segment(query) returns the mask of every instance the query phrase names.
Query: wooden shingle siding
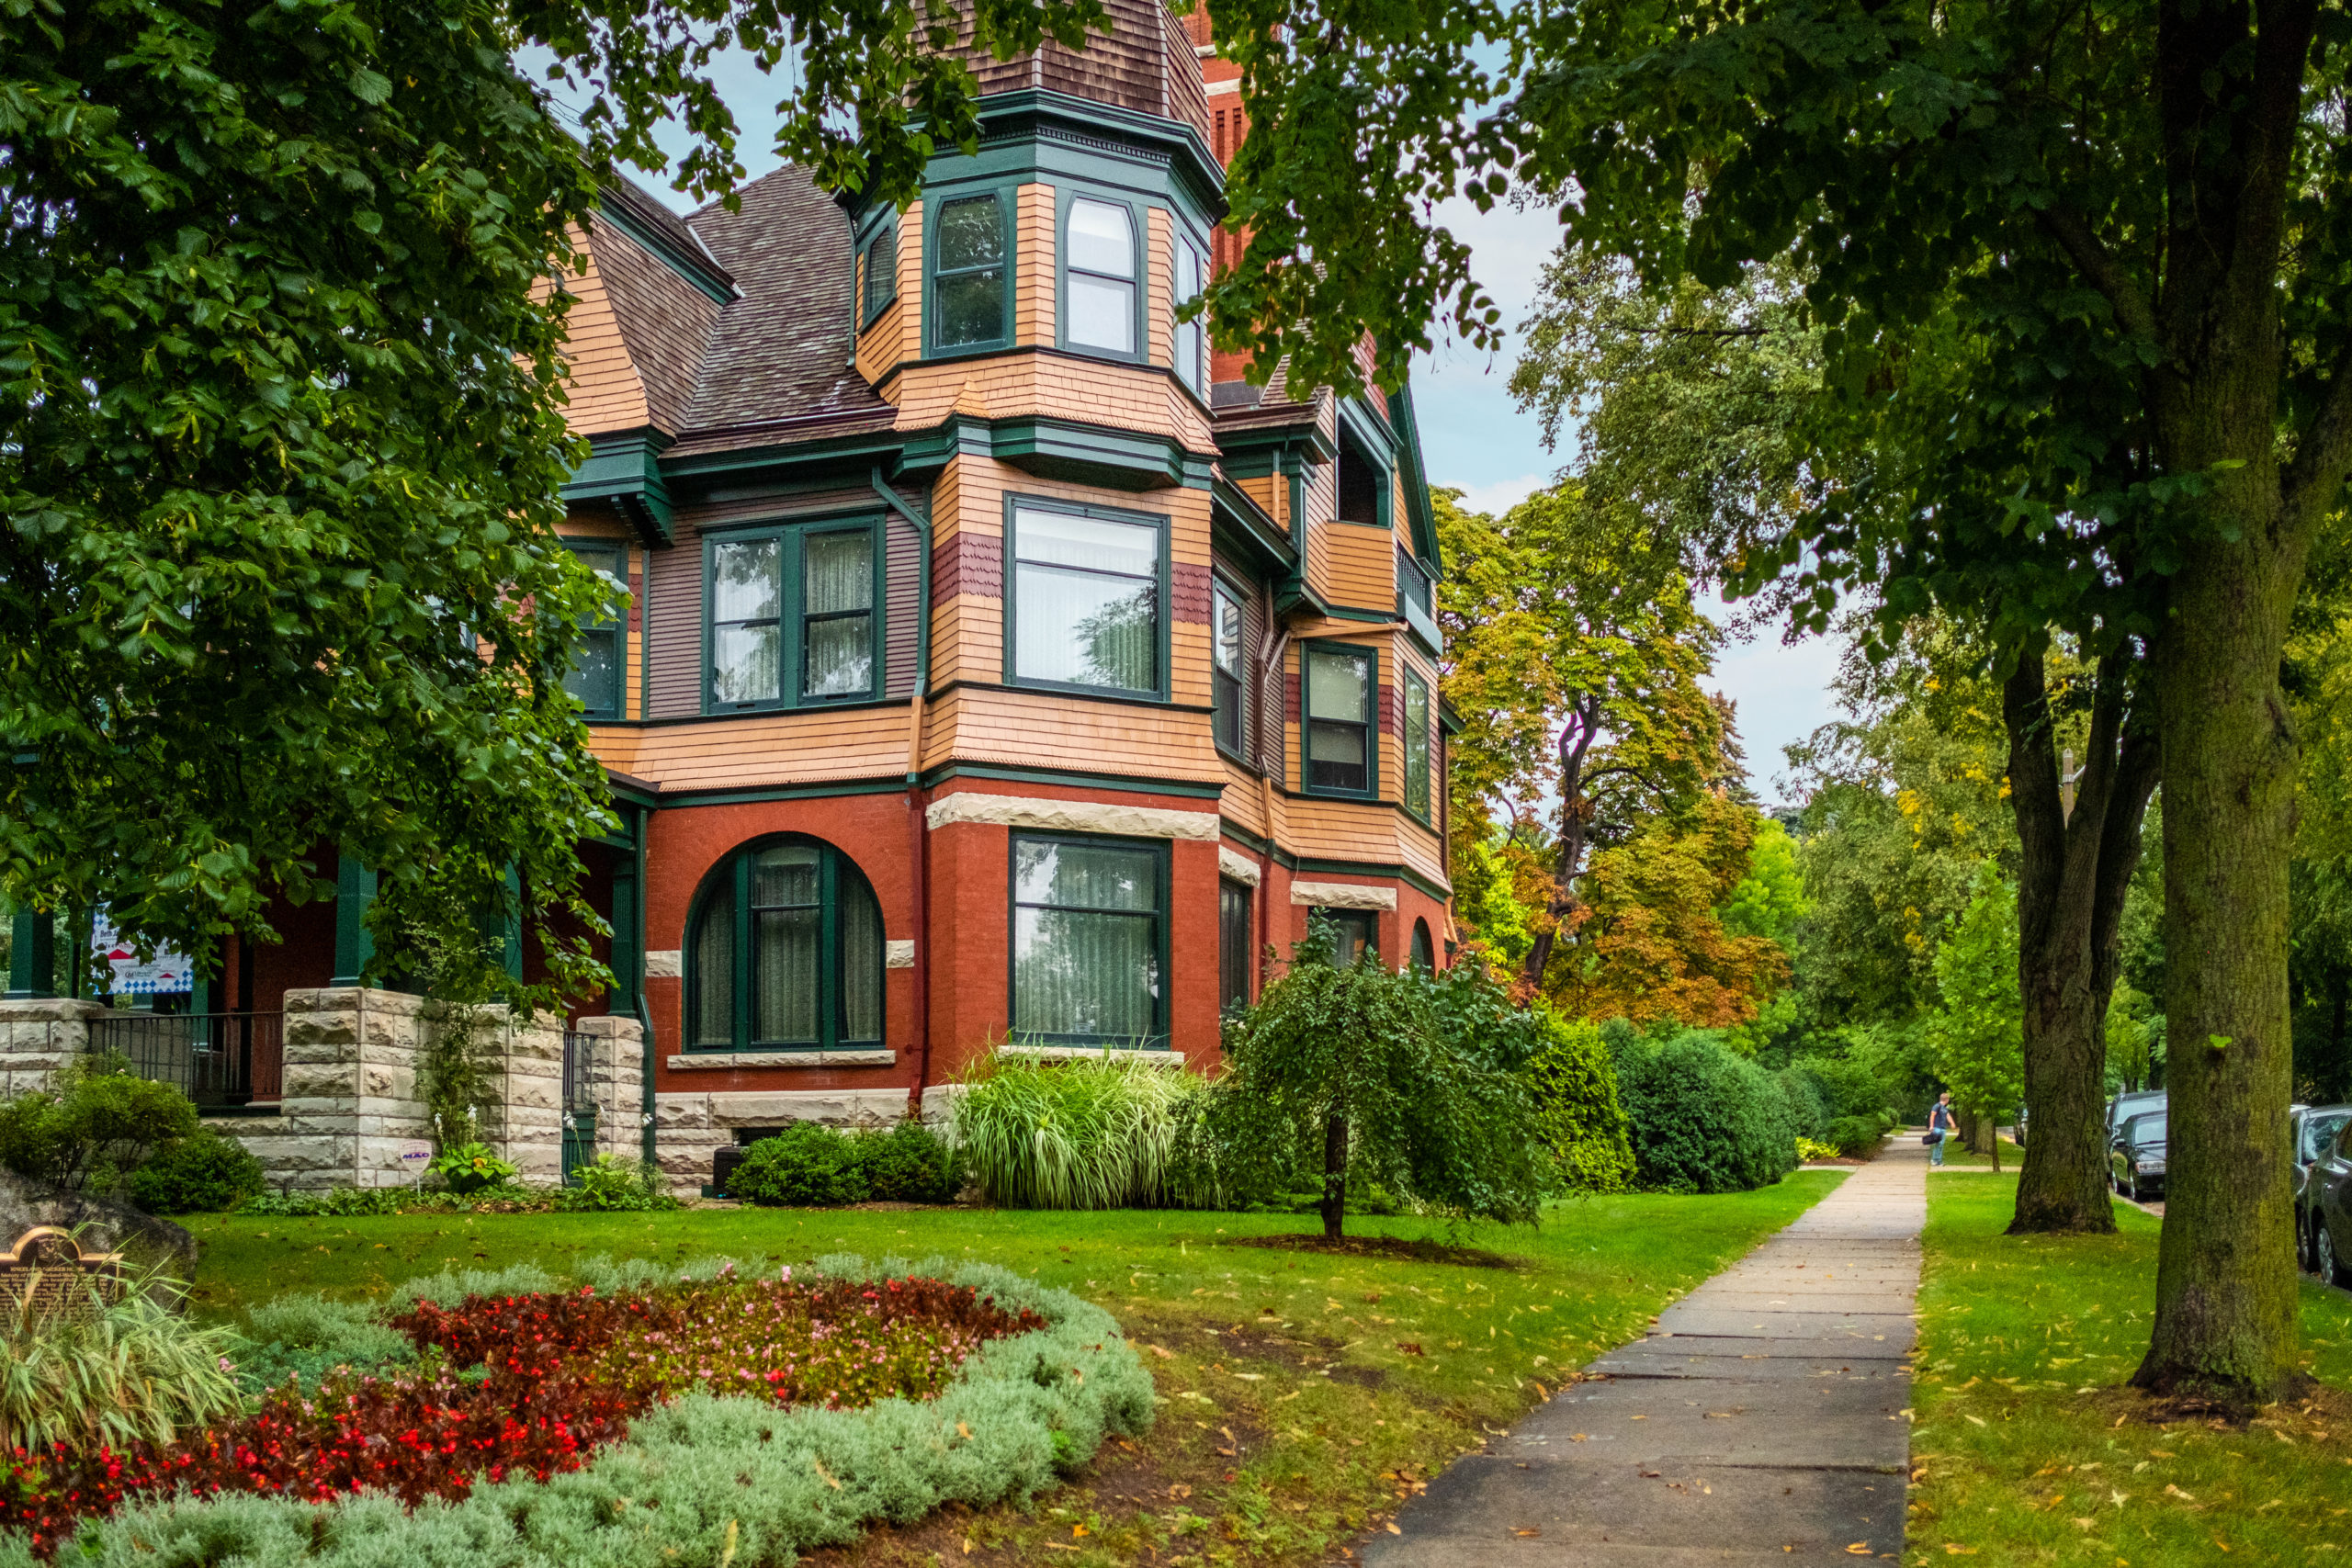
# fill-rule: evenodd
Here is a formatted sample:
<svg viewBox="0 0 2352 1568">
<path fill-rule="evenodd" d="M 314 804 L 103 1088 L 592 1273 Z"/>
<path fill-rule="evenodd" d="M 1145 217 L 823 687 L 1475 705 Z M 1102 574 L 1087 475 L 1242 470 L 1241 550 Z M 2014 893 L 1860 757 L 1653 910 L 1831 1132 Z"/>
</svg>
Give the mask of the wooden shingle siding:
<svg viewBox="0 0 2352 1568">
<path fill-rule="evenodd" d="M 920 580 L 922 538 L 915 526 L 893 512 L 884 518 L 886 588 L 885 592 L 885 665 L 882 695 L 897 698 L 910 696 L 914 689 L 917 661 L 917 635 L 925 595 Z M 922 502 L 911 499 L 910 502 L 920 514 Z"/>
<path fill-rule="evenodd" d="M 899 706 L 790 710 L 638 730 L 628 771 L 670 790 L 741 788 L 903 776 L 907 754 L 906 707 Z"/>
<path fill-rule="evenodd" d="M 611 305 L 596 255 L 590 251 L 585 272 L 569 278 L 567 287 L 576 299 L 566 318 L 567 344 L 565 354 L 570 382 L 567 423 L 575 434 L 587 434 L 642 428 L 650 420 L 645 392 Z"/>
<path fill-rule="evenodd" d="M 647 604 L 652 622 L 650 637 L 650 683 L 645 714 L 650 718 L 690 716 L 700 713 L 703 648 L 703 547 L 700 528 L 690 516 L 681 514 L 674 523 L 673 547 L 656 553 L 651 559 Z"/>
<path fill-rule="evenodd" d="M 1396 591 L 1395 535 L 1389 529 L 1331 522 L 1316 530 L 1324 536 L 1322 592 L 1333 605 L 1393 614 Z"/>
<path fill-rule="evenodd" d="M 1170 394 L 1165 373 L 1057 353 L 1038 353 L 973 361 L 950 361 L 908 366 L 899 380 L 898 430 L 930 431 L 956 411 L 977 417 L 1001 418 L 1040 416 L 1173 437 L 1189 449 L 1207 457 L 1216 449 L 1206 420 L 1191 400 Z"/>
<path fill-rule="evenodd" d="M 1168 66 L 1165 75 L 1165 102 L 1160 113 L 1193 125 L 1206 141 L 1209 131 L 1209 111 L 1203 74 L 1193 38 L 1195 22 L 1205 35 L 1208 10 L 1204 3 L 1192 6 L 1193 17 L 1180 17 L 1164 5 L 1159 9 Z"/>
<path fill-rule="evenodd" d="M 1173 298 L 1172 221 L 1168 209 L 1155 206 L 1148 210 L 1147 259 L 1148 297 L 1146 304 L 1148 333 L 1148 358 L 1154 366 L 1173 367 Z"/>
<path fill-rule="evenodd" d="M 959 529 L 934 547 L 933 581 L 934 599 L 941 604 L 965 593 L 1001 600 L 1003 590 L 1001 539 Z"/>
<path fill-rule="evenodd" d="M 1305 570 L 1308 586 L 1328 600 L 1332 599 L 1329 519 L 1335 515 L 1337 496 L 1336 464 L 1310 465 L 1306 473 L 1304 509 L 1308 522 Z"/>
<path fill-rule="evenodd" d="M 1171 598 L 1170 614 L 1175 623 L 1208 625 L 1211 621 L 1212 573 L 1207 566 L 1190 562 L 1179 562 L 1174 565 L 1170 581 Z"/>
<path fill-rule="evenodd" d="M 1040 183 L 1020 186 L 1016 199 L 1014 342 L 1020 345 L 1053 344 L 1058 342 L 1056 308 L 1057 196 L 1054 187 Z"/>
<path fill-rule="evenodd" d="M 1208 784 L 1222 784 L 1225 765 L 1215 749 L 1205 714 L 1177 714 L 1148 705 L 1074 701 L 1048 693 L 965 687 L 939 697 L 927 713 L 925 767 L 955 759 L 1014 766 L 1059 768 Z"/>
<path fill-rule="evenodd" d="M 896 366 L 906 352 L 903 324 L 909 318 L 906 297 L 902 294 L 885 308 L 858 338 L 856 355 L 858 372 L 870 384 L 877 382 Z"/>
</svg>

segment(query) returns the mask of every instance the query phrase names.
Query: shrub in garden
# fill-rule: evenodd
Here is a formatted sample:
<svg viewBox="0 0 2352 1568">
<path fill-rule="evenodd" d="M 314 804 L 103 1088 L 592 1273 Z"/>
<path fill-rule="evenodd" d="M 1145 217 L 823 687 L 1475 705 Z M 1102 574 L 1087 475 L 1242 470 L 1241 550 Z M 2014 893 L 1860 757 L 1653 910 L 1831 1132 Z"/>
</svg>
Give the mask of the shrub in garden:
<svg viewBox="0 0 2352 1568">
<path fill-rule="evenodd" d="M 322 1190 L 265 1191 L 240 1203 L 237 1213 L 275 1217 L 350 1217 L 398 1213 L 414 1195 L 410 1190 L 390 1188 L 366 1189 L 342 1187 Z"/>
<path fill-rule="evenodd" d="M 1080 1210 L 1163 1206 L 1174 1201 L 1175 1154 L 1183 1106 L 1204 1090 L 1204 1081 L 1181 1066 L 1102 1056 L 1052 1063 L 1009 1056 L 991 1051 L 967 1068 L 950 1118 L 951 1139 L 966 1169 L 990 1202 L 1005 1207 Z"/>
<path fill-rule="evenodd" d="M 729 1190 L 735 1197 L 759 1204 L 801 1207 L 838 1205 L 865 1201 L 870 1190 L 851 1137 L 814 1122 L 802 1122 L 752 1145 L 729 1181 Z"/>
<path fill-rule="evenodd" d="M 1831 1118 L 1817 1081 L 1809 1074 L 1792 1066 L 1773 1075 L 1786 1102 L 1792 1123 L 1799 1137 L 1805 1140 L 1824 1140 Z"/>
<path fill-rule="evenodd" d="M 203 1128 L 197 1134 L 170 1143 L 130 1175 L 124 1193 L 135 1206 L 151 1213 L 170 1214 L 226 1212 L 266 1189 L 262 1164 L 239 1141 Z"/>
<path fill-rule="evenodd" d="M 1616 1076 L 1599 1027 L 1587 1021 L 1562 1021 L 1547 1010 L 1527 1013 L 1542 1021 L 1549 1039 L 1525 1067 L 1537 1108 L 1539 1132 L 1552 1156 L 1555 1183 L 1564 1190 L 1591 1192 L 1621 1192 L 1630 1186 L 1635 1171 L 1626 1117 L 1620 1101 Z"/>
<path fill-rule="evenodd" d="M 1826 1141 L 1836 1146 L 1841 1156 L 1859 1159 L 1879 1149 L 1886 1127 L 1878 1117 L 1842 1117 L 1832 1122 L 1828 1129 Z"/>
<path fill-rule="evenodd" d="M 1374 961 L 1337 968 L 1324 957 L 1333 947 L 1319 931 L 1297 948 L 1289 969 L 1227 1025 L 1227 1070 L 1204 1101 L 1198 1126 L 1198 1166 L 1209 1171 L 1226 1201 L 1247 1205 L 1319 1179 L 1324 1235 L 1340 1237 L 1351 1184 L 1375 1183 L 1401 1198 L 1464 1216 L 1532 1223 L 1545 1179 L 1534 1101 L 1523 1077 L 1448 1040 L 1430 999 L 1430 983 L 1409 974 L 1391 974 Z"/>
<path fill-rule="evenodd" d="M 548 1198 L 551 1207 L 559 1212 L 639 1212 L 679 1208 L 678 1201 L 669 1192 L 667 1179 L 656 1164 L 607 1153 L 572 1172 L 577 1184 L 555 1190 Z"/>
<path fill-rule="evenodd" d="M 470 1142 L 443 1148 L 428 1164 L 427 1172 L 441 1177 L 451 1191 L 466 1196 L 509 1183 L 517 1173 L 517 1167 L 495 1155 L 487 1143 Z"/>
<path fill-rule="evenodd" d="M 1620 1061 L 1619 1092 L 1631 1123 L 1632 1140 L 1640 1179 L 1645 1186 L 1673 1191 L 1714 1193 L 1749 1190 L 1777 1181 L 1794 1166 L 1795 1135 L 1786 1098 L 1770 1075 L 1701 1032 L 1687 1032 L 1652 1049 L 1628 1052 Z"/>
<path fill-rule="evenodd" d="M 918 1121 L 908 1118 L 888 1131 L 861 1133 L 853 1141 L 871 1197 L 876 1201 L 933 1204 L 953 1202 L 963 1182 L 953 1150 L 944 1140 Z"/>
<path fill-rule="evenodd" d="M 72 1190 L 113 1191 L 154 1152 L 202 1131 L 196 1107 L 178 1089 L 136 1077 L 119 1055 L 77 1057 L 58 1071 L 51 1089 L 21 1095 L 0 1104 L 0 1164 L 18 1174 Z"/>
<path fill-rule="evenodd" d="M 38 1305 L 30 1289 L 0 1296 L 0 1452 L 48 1450 L 60 1444 L 80 1450 L 140 1443 L 166 1443 L 186 1429 L 227 1416 L 238 1408 L 239 1388 L 221 1358 L 232 1340 L 226 1327 L 198 1327 L 175 1308 L 175 1283 L 154 1274 L 134 1278 L 111 1296 L 92 1280 L 75 1279 L 66 1288 L 87 1302 L 62 1312 Z"/>
</svg>

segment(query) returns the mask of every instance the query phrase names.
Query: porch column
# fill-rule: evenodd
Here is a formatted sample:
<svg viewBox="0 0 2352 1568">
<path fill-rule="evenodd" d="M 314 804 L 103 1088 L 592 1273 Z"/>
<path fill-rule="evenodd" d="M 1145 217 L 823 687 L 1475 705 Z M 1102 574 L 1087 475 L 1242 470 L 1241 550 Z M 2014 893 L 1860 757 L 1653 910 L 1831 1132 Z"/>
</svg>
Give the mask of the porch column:
<svg viewBox="0 0 2352 1568">
<path fill-rule="evenodd" d="M 6 998 L 12 1000 L 49 998 L 55 995 L 54 918 L 51 912 L 22 908 L 14 914 L 10 975 Z"/>
<path fill-rule="evenodd" d="M 334 975 L 327 984 L 334 988 L 366 985 L 363 973 L 374 954 L 372 936 L 365 919 L 378 890 L 378 874 L 349 854 L 338 854 L 335 909 L 335 948 Z"/>
</svg>

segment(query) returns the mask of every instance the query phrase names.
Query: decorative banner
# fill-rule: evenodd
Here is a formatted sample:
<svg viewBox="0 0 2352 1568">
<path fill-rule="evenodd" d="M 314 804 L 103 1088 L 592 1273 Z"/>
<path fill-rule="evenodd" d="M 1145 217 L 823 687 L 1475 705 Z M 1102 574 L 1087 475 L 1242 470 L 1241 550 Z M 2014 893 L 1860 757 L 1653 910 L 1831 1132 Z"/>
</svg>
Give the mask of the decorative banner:
<svg viewBox="0 0 2352 1568">
<path fill-rule="evenodd" d="M 100 914 L 93 919 L 92 951 L 111 968 L 110 993 L 118 995 L 163 995 L 189 993 L 193 987 L 193 967 L 185 955 L 167 948 L 156 948 L 152 962 L 141 963 L 132 945 L 121 940 L 109 920 Z"/>
</svg>

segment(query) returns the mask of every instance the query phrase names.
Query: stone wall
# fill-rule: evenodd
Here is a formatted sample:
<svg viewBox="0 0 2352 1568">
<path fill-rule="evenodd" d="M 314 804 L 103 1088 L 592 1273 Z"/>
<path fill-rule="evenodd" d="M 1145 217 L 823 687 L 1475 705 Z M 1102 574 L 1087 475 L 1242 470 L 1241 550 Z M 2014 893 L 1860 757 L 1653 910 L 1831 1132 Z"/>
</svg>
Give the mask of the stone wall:
<svg viewBox="0 0 2352 1568">
<path fill-rule="evenodd" d="M 47 1089 L 53 1072 L 73 1056 L 85 1053 L 89 1043 L 88 1021 L 107 1010 L 98 1003 L 63 998 L 0 999 L 0 1099 Z"/>
<path fill-rule="evenodd" d="M 675 1193 L 692 1196 L 711 1181 L 714 1156 L 718 1149 L 736 1145 L 740 1130 L 773 1128 L 803 1120 L 845 1128 L 887 1128 L 905 1117 L 909 1100 L 904 1088 L 881 1088 L 869 1089 L 786 1090 L 659 1094 L 656 1099 L 657 1160 Z M 955 1086 L 933 1084 L 922 1092 L 922 1117 L 926 1123 L 938 1125 L 944 1118 Z"/>
</svg>

